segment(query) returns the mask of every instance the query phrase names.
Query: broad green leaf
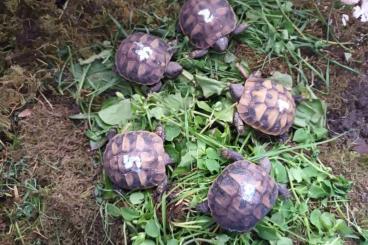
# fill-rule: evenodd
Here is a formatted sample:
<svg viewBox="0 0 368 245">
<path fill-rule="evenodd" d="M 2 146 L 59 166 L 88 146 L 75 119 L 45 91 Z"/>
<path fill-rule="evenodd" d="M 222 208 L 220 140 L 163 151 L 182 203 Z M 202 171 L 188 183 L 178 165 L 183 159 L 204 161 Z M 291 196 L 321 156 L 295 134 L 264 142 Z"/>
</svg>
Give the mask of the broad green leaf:
<svg viewBox="0 0 368 245">
<path fill-rule="evenodd" d="M 320 230 L 321 230 L 322 226 L 320 222 L 321 211 L 319 209 L 315 209 L 311 212 L 310 217 L 310 221 L 314 226 Z"/>
<path fill-rule="evenodd" d="M 353 229 L 351 227 L 347 226 L 346 222 L 344 220 L 340 219 L 339 219 L 337 220 L 336 221 L 336 225 L 335 223 L 334 229 L 341 234 L 345 235 L 349 235 L 353 234 Z"/>
<path fill-rule="evenodd" d="M 214 243 L 216 245 L 226 245 L 227 243 L 230 239 L 230 238 L 228 235 L 224 234 L 219 234 L 221 235 L 217 235 L 215 240 Z"/>
<path fill-rule="evenodd" d="M 137 204 L 141 204 L 143 202 L 144 198 L 144 194 L 141 192 L 133 192 L 135 193 L 130 194 L 129 199 L 131 203 L 135 205 Z"/>
<path fill-rule="evenodd" d="M 313 142 L 313 138 L 308 129 L 306 128 L 300 128 L 296 130 L 293 137 L 293 141 L 297 142 L 298 143 L 308 143 Z"/>
<path fill-rule="evenodd" d="M 276 245 L 293 245 L 293 241 L 289 238 L 285 237 L 281 237 L 277 242 Z"/>
<path fill-rule="evenodd" d="M 289 74 L 285 74 L 277 71 L 275 71 L 269 79 L 274 80 L 274 81 L 279 83 L 286 87 L 286 88 L 291 89 L 293 85 L 293 81 L 291 76 Z M 287 34 L 287 30 L 285 30 L 286 32 Z"/>
<path fill-rule="evenodd" d="M 256 231 L 259 237 L 260 237 L 265 240 L 270 241 L 275 241 L 280 239 L 280 235 L 278 233 L 276 229 L 273 229 L 269 227 L 267 227 L 263 225 L 257 225 L 256 227 Z"/>
<path fill-rule="evenodd" d="M 135 219 L 139 218 L 140 215 L 139 214 L 137 211 L 131 208 L 123 207 L 125 208 L 121 208 L 121 213 L 123 217 L 123 219 L 127 221 L 131 221 Z"/>
<path fill-rule="evenodd" d="M 114 217 L 120 217 L 122 215 L 121 210 L 120 208 L 115 206 L 115 205 L 108 203 L 106 205 L 106 212 L 110 215 Z"/>
<path fill-rule="evenodd" d="M 299 184 L 302 180 L 303 173 L 302 171 L 298 166 L 297 168 L 293 168 L 289 169 L 289 176 L 290 176 L 292 180 L 296 180 Z"/>
<path fill-rule="evenodd" d="M 328 231 L 334 226 L 335 219 L 334 215 L 326 212 L 325 212 L 321 214 L 320 218 L 320 222 L 325 230 Z"/>
<path fill-rule="evenodd" d="M 214 110 L 204 101 L 198 101 L 197 103 L 198 107 L 208 112 L 212 112 Z"/>
<path fill-rule="evenodd" d="M 213 79 L 200 75 L 195 75 L 195 78 L 200 87 L 201 87 L 204 97 L 207 98 L 215 94 L 220 95 L 222 95 L 221 94 L 226 87 L 227 89 L 228 84 L 224 82 Z"/>
<path fill-rule="evenodd" d="M 151 220 L 149 220 L 146 224 L 145 229 L 145 233 L 151 237 L 155 238 L 159 236 L 160 234 L 160 230 L 156 223 L 152 218 Z"/>
<path fill-rule="evenodd" d="M 152 108 L 149 112 L 151 117 L 155 118 L 159 120 L 167 114 L 167 110 L 166 110 L 163 108 L 159 106 Z"/>
<path fill-rule="evenodd" d="M 326 192 L 320 185 L 321 184 L 315 183 L 314 182 L 310 188 L 308 193 L 309 197 L 314 198 L 320 198 L 328 196 L 329 193 Z"/>
<path fill-rule="evenodd" d="M 146 240 L 148 239 L 145 240 L 138 245 L 156 245 L 156 243 L 154 241 L 150 240 Z"/>
<path fill-rule="evenodd" d="M 165 138 L 167 141 L 171 141 L 176 138 L 176 137 L 180 135 L 181 129 L 181 128 L 177 126 L 172 124 L 169 124 L 165 126 Z"/>
<path fill-rule="evenodd" d="M 179 243 L 179 241 L 175 239 L 171 239 L 167 241 L 167 245 L 178 245 Z"/>
<path fill-rule="evenodd" d="M 278 162 L 273 163 L 273 168 L 276 180 L 281 183 L 286 183 L 288 182 L 288 178 L 286 169 L 281 163 L 277 161 Z"/>
<path fill-rule="evenodd" d="M 132 118 L 131 105 L 130 100 L 128 99 L 124 99 L 126 100 L 123 100 L 118 103 L 103 109 L 97 113 L 99 116 L 104 123 L 111 125 L 121 125 L 125 124 L 128 120 Z"/>
<path fill-rule="evenodd" d="M 220 157 L 218 153 L 215 149 L 211 148 L 207 148 L 206 151 L 206 157 L 210 159 L 216 159 L 216 160 L 220 159 Z"/>
<path fill-rule="evenodd" d="M 206 167 L 211 173 L 218 172 L 220 168 L 220 166 L 217 160 L 211 159 L 206 159 L 205 161 L 205 165 Z"/>
</svg>

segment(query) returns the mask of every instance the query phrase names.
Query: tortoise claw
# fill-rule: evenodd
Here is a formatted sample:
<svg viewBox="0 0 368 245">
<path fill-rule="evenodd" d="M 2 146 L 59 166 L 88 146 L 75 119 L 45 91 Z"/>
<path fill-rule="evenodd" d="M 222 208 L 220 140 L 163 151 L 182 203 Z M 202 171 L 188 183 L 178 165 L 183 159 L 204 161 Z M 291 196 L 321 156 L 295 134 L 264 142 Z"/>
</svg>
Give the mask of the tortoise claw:
<svg viewBox="0 0 368 245">
<path fill-rule="evenodd" d="M 233 123 L 239 135 L 244 135 L 245 131 L 245 127 L 244 123 L 240 117 L 239 113 L 235 111 L 233 119 Z"/>
<path fill-rule="evenodd" d="M 167 191 L 168 189 L 168 183 L 167 176 L 160 185 L 159 184 L 153 194 L 153 198 L 155 202 L 159 202 L 159 201 L 162 197 L 163 193 Z"/>
<path fill-rule="evenodd" d="M 152 93 L 159 92 L 162 86 L 162 82 L 160 82 L 154 85 L 149 88 L 149 93 Z"/>
</svg>

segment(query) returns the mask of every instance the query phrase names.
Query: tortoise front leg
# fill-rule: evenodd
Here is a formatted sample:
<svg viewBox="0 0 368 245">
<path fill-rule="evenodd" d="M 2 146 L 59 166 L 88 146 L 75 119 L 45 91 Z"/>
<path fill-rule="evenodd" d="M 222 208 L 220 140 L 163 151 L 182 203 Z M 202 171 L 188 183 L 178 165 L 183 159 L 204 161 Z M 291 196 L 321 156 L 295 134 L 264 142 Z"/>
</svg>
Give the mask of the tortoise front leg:
<svg viewBox="0 0 368 245">
<path fill-rule="evenodd" d="M 159 92 L 162 86 L 162 82 L 159 82 L 155 84 L 149 88 L 149 93 L 152 93 Z"/>
<path fill-rule="evenodd" d="M 226 37 L 222 37 L 217 40 L 213 47 L 216 50 L 220 52 L 224 52 L 227 48 L 229 43 L 229 41 L 228 37 L 224 36 Z"/>
<path fill-rule="evenodd" d="M 244 91 L 244 86 L 240 84 L 230 84 L 229 89 L 229 93 L 230 91 L 231 96 L 235 101 L 239 101 Z"/>
<path fill-rule="evenodd" d="M 249 25 L 245 23 L 241 23 L 239 24 L 238 24 L 234 31 L 233 30 L 232 34 L 237 35 L 243 32 L 250 27 L 249 26 Z"/>
<path fill-rule="evenodd" d="M 221 154 L 224 158 L 235 161 L 244 160 L 244 157 L 239 153 L 229 149 L 222 149 L 221 152 Z"/>
<path fill-rule="evenodd" d="M 260 163 L 259 161 L 261 167 L 265 170 L 266 173 L 270 174 L 272 166 L 272 165 L 268 157 L 263 157 L 260 161 Z"/>
<path fill-rule="evenodd" d="M 169 78 L 171 79 L 175 78 L 181 74 L 183 70 L 183 68 L 179 63 L 175 62 L 169 62 L 169 63 L 166 68 L 165 73 L 164 75 Z"/>
<path fill-rule="evenodd" d="M 281 184 L 277 184 L 278 186 L 278 193 L 282 198 L 287 199 L 291 197 L 291 195 L 289 191 L 286 186 L 287 185 Z"/>
<path fill-rule="evenodd" d="M 243 121 L 240 117 L 239 113 L 235 111 L 233 119 L 233 123 L 239 135 L 244 135 L 245 131 L 245 126 Z"/>
<path fill-rule="evenodd" d="M 190 57 L 194 59 L 200 58 L 204 56 L 208 53 L 208 49 L 198 49 L 200 50 L 195 50 L 190 53 L 189 56 Z"/>
<path fill-rule="evenodd" d="M 196 210 L 204 214 L 209 214 L 211 213 L 210 210 L 207 199 L 206 201 L 205 201 L 201 203 L 196 206 Z"/>
</svg>

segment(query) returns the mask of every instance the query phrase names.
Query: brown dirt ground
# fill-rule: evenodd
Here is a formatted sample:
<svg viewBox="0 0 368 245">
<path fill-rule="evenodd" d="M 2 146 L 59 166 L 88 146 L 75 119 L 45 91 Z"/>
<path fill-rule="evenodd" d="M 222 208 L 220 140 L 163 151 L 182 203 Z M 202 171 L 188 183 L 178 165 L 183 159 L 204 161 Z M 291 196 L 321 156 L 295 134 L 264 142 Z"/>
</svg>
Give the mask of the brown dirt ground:
<svg viewBox="0 0 368 245">
<path fill-rule="evenodd" d="M 8 152 L 8 158 L 15 162 L 26 156 L 28 164 L 28 170 L 21 175 L 19 179 L 20 183 L 32 178 L 37 181 L 42 199 L 42 210 L 39 214 L 40 222 L 34 227 L 32 232 L 25 232 L 23 240 L 27 244 L 38 239 L 45 244 L 51 244 L 59 240 L 66 244 L 103 244 L 107 239 L 98 206 L 93 195 L 96 182 L 100 174 L 100 169 L 94 159 L 93 154 L 88 152 L 88 142 L 84 135 L 85 125 L 76 125 L 67 117 L 77 112 L 77 108 L 70 99 L 53 96 L 53 99 L 49 101 L 41 100 L 30 108 L 31 114 L 27 117 L 19 121 L 20 134 L 20 145 L 13 150 Z M 25 188 L 19 188 L 17 194 L 7 198 L 6 202 L 22 204 L 26 192 Z M 19 225 L 21 230 L 29 225 L 26 221 L 19 220 Z M 109 238 L 120 240 L 115 234 Z M 14 239 L 11 235 L 7 237 L 10 241 Z M 112 232 L 118 235 L 120 232 Z"/>
</svg>

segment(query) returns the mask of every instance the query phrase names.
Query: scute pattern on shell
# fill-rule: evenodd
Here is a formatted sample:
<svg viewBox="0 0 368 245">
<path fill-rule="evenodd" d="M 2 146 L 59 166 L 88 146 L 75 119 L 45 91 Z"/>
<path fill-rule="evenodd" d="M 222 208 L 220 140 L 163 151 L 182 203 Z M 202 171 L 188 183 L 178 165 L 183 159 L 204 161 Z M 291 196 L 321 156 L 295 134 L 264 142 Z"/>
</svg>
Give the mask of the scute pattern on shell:
<svg viewBox="0 0 368 245">
<path fill-rule="evenodd" d="M 172 53 L 168 51 L 169 49 L 169 45 L 161 39 L 152 35 L 138 32 L 130 35 L 120 43 L 120 44 L 115 57 L 116 69 L 121 76 L 130 81 L 146 85 L 152 85 L 158 83 L 163 78 L 166 67 L 172 57 Z M 143 47 L 150 48 L 152 52 L 148 58 L 141 61 L 139 56 L 136 52 Z"/>
<path fill-rule="evenodd" d="M 245 232 L 251 230 L 271 209 L 276 201 L 278 194 L 278 186 L 262 168 L 245 160 L 241 160 L 233 163 L 226 167 L 222 173 L 215 181 L 209 191 L 208 196 L 208 201 L 212 216 L 219 225 L 224 229 L 237 232 Z"/>
<path fill-rule="evenodd" d="M 180 12 L 179 19 L 180 26 L 183 33 L 188 36 L 192 44 L 198 48 L 202 49 L 206 49 L 214 45 L 218 39 L 232 33 L 236 27 L 237 21 L 236 16 L 232 8 L 226 0 L 187 0 L 184 4 Z M 200 11 L 208 9 L 213 17 L 213 21 L 206 23 L 204 17 L 204 16 L 198 14 Z"/>
<path fill-rule="evenodd" d="M 166 177 L 165 164 L 165 157 L 167 156 L 164 150 L 163 141 L 159 136 L 154 133 L 143 131 L 134 131 L 123 134 L 119 134 L 110 140 L 105 150 L 103 158 L 104 168 L 107 174 L 115 185 L 121 188 L 130 190 L 150 188 L 158 185 L 164 181 Z M 138 158 L 138 161 L 132 161 Z"/>
<path fill-rule="evenodd" d="M 283 86 L 271 80 L 267 80 L 261 79 L 248 79 L 245 84 L 243 93 L 237 106 L 237 110 L 242 120 L 247 124 L 254 128 L 259 130 L 264 133 L 271 135 L 280 135 L 286 133 L 292 125 L 295 117 L 296 106 L 291 93 Z"/>
</svg>

